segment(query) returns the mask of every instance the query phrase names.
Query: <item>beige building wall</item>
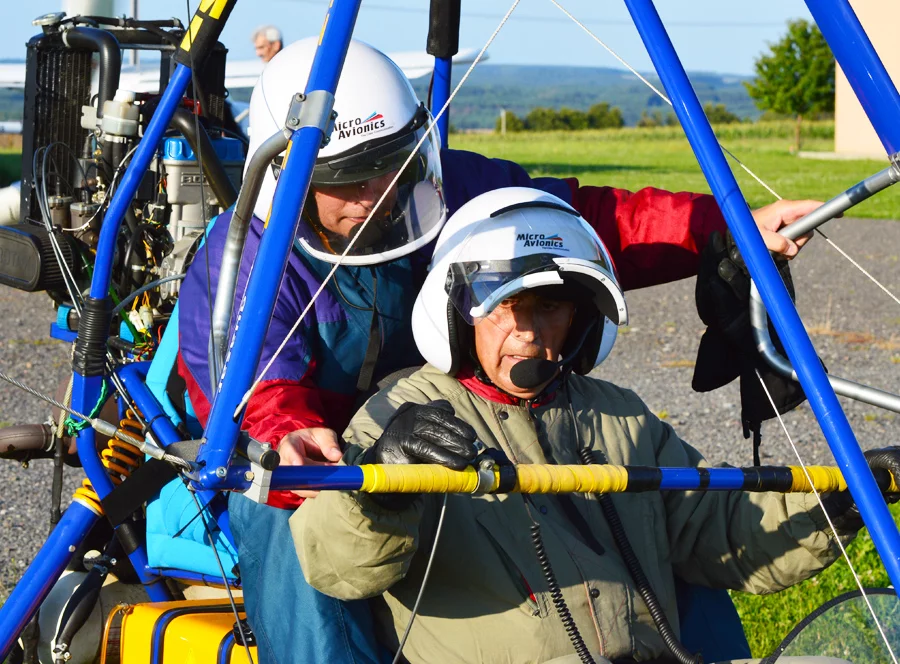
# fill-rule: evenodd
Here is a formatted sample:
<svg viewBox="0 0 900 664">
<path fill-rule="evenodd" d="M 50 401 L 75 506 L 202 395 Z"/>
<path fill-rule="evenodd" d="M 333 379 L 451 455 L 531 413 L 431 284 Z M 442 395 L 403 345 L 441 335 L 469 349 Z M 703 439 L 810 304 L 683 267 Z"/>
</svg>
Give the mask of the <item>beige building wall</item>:
<svg viewBox="0 0 900 664">
<path fill-rule="evenodd" d="M 835 121 L 835 149 L 836 153 L 884 158 L 885 151 L 842 71 L 838 66 L 836 78 Z M 900 88 L 900 0 L 849 0 L 895 84 Z"/>
</svg>

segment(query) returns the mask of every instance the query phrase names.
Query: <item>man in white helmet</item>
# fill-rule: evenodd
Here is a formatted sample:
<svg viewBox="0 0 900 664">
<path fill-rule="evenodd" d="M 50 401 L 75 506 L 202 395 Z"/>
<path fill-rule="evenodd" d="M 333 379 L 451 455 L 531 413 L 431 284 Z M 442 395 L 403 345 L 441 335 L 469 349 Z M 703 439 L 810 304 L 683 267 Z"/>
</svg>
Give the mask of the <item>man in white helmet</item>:
<svg viewBox="0 0 900 664">
<path fill-rule="evenodd" d="M 267 332 L 259 367 L 267 365 L 325 277 L 369 214 L 373 216 L 300 328 L 292 332 L 245 409 L 242 426 L 256 439 L 276 446 L 284 464 L 334 463 L 342 457 L 337 435 L 354 413 L 354 404 L 382 375 L 423 362 L 415 348 L 410 323 L 415 294 L 424 280 L 433 241 L 448 215 L 478 194 L 505 186 L 535 186 L 570 202 L 607 242 L 626 290 L 696 275 L 698 255 L 711 232 L 724 229 L 723 219 L 712 196 L 647 189 L 633 193 L 606 187 L 580 187 L 575 179 L 532 178 L 517 164 L 460 151 L 440 151 L 434 134 L 428 132 L 430 116 L 395 63 L 375 49 L 355 40 L 350 45 L 335 97 L 336 123 L 328 144 L 319 152 L 298 235 Z M 284 644 L 304 620 L 261 601 L 266 582 L 276 586 L 300 575 L 275 571 L 297 565 L 285 531 L 288 513 L 264 508 L 238 496 L 230 501 L 231 523 L 237 542 L 250 622 L 258 631 L 267 623 L 280 633 L 271 640 Z M 211 397 L 208 360 L 210 302 L 214 299 L 230 212 L 221 215 L 187 273 L 180 299 L 180 337 L 177 371 L 201 424 L 207 420 Z M 315 38 L 290 44 L 267 65 L 250 99 L 251 155 L 270 136 L 281 130 L 294 93 L 304 89 L 316 46 Z M 266 173 L 249 231 L 234 299 L 241 300 L 269 210 L 281 166 L 277 158 Z M 797 245 L 769 232 L 811 210 L 814 202 L 782 202 L 756 215 L 772 248 L 796 254 Z M 268 505 L 295 509 L 305 496 L 273 491 Z M 411 163 L 394 186 L 393 178 L 410 155 Z"/>
<path fill-rule="evenodd" d="M 439 464 L 461 471 L 477 457 L 476 439 L 497 457 L 518 464 L 610 464 L 643 467 L 629 472 L 628 484 L 642 484 L 648 491 L 598 498 L 576 495 L 450 495 L 442 517 L 441 495 L 379 494 L 329 491 L 302 505 L 289 520 L 306 581 L 323 592 L 348 601 L 372 597 L 379 639 L 396 651 L 416 603 L 419 609 L 402 654 L 410 663 L 516 663 L 589 661 L 587 653 L 621 663 L 694 661 L 679 643 L 674 575 L 698 584 L 760 593 L 777 591 L 817 573 L 841 555 L 814 496 L 807 494 L 660 491 L 656 468 L 705 466 L 703 458 L 630 391 L 586 375 L 605 359 L 628 313 L 609 253 L 587 223 L 565 202 L 536 189 L 512 188 L 486 193 L 463 206 L 447 223 L 438 239 L 431 269 L 414 307 L 413 326 L 416 343 L 428 365 L 371 398 L 352 420 L 344 436 L 350 444 L 343 461 L 348 464 Z M 853 537 L 862 522 L 846 515 L 835 525 L 844 543 Z M 435 556 L 420 605 L 417 600 L 432 547 Z M 445 522 L 436 541 L 438 518 Z"/>
</svg>

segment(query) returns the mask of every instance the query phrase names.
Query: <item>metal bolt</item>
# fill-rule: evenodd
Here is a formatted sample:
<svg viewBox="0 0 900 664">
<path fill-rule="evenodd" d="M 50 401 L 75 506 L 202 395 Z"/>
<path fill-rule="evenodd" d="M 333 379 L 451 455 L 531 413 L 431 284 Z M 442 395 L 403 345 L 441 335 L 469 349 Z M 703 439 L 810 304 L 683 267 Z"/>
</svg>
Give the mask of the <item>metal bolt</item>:
<svg viewBox="0 0 900 664">
<path fill-rule="evenodd" d="M 493 471 L 494 465 L 494 460 L 488 457 L 481 460 L 479 465 L 481 469 L 489 471 Z"/>
<path fill-rule="evenodd" d="M 68 550 L 70 553 L 74 553 L 76 551 L 76 547 L 74 545 L 70 545 L 68 548 Z"/>
<path fill-rule="evenodd" d="M 252 471 L 245 471 L 244 475 L 244 479 L 249 482 L 253 482 L 255 475 Z"/>
<path fill-rule="evenodd" d="M 297 127 L 299 124 L 299 119 L 295 117 L 292 117 L 288 119 L 287 125 L 290 127 Z"/>
<path fill-rule="evenodd" d="M 225 478 L 227 475 L 227 469 L 224 467 L 220 467 L 216 468 L 215 473 L 218 478 Z"/>
<path fill-rule="evenodd" d="M 293 99 L 297 102 L 302 102 L 305 100 L 306 96 L 302 93 L 296 93 Z"/>
</svg>

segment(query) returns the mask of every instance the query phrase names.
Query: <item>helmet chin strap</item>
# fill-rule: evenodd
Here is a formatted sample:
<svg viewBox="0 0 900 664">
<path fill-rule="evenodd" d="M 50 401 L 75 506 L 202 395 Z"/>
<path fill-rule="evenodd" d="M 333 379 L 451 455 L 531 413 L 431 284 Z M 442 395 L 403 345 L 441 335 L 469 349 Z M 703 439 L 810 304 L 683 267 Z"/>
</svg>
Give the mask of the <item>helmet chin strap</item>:
<svg viewBox="0 0 900 664">
<path fill-rule="evenodd" d="M 558 362 L 540 358 L 526 359 L 515 364 L 510 371 L 510 381 L 517 387 L 521 389 L 533 389 L 553 379 L 557 372 L 566 372 L 571 369 L 571 364 L 581 350 L 590 332 L 596 327 L 598 320 L 596 317 L 589 325 L 585 326 L 572 350 Z"/>
</svg>

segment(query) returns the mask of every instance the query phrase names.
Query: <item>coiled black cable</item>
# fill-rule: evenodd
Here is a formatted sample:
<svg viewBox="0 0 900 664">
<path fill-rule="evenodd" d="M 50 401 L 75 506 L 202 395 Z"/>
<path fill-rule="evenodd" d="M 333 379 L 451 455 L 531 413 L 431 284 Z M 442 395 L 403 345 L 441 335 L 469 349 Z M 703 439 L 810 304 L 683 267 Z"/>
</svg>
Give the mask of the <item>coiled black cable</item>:
<svg viewBox="0 0 900 664">
<path fill-rule="evenodd" d="M 690 653 L 678 640 L 651 586 L 629 541 L 621 520 L 609 494 L 601 494 L 597 496 L 599 504 L 630 575 L 652 618 L 665 645 L 680 664 L 703 664 L 702 656 Z M 595 462 L 588 448 L 580 448 L 578 455 L 583 465 L 591 465 Z"/>
<path fill-rule="evenodd" d="M 589 651 L 568 608 L 543 544 L 539 524 L 535 521 L 530 529 L 531 539 L 554 606 L 577 654 L 584 664 L 596 664 Z"/>
</svg>

